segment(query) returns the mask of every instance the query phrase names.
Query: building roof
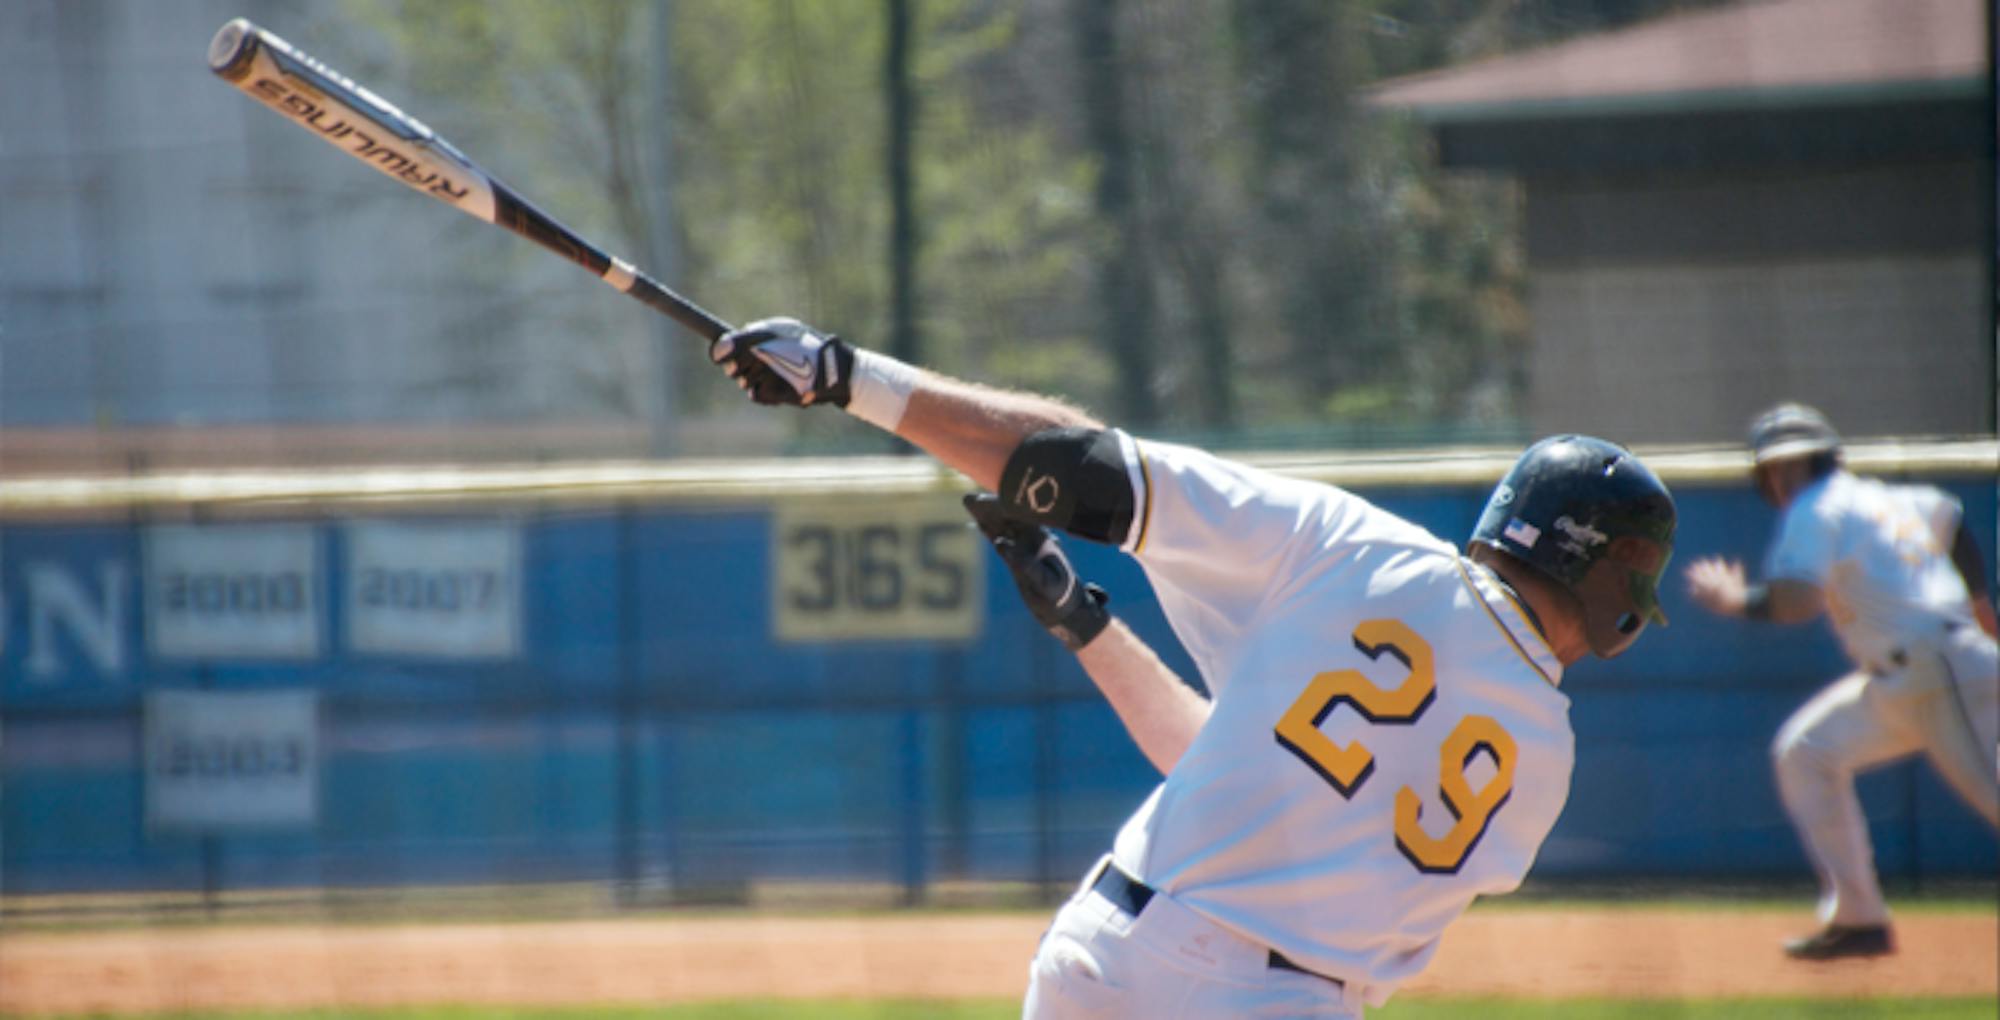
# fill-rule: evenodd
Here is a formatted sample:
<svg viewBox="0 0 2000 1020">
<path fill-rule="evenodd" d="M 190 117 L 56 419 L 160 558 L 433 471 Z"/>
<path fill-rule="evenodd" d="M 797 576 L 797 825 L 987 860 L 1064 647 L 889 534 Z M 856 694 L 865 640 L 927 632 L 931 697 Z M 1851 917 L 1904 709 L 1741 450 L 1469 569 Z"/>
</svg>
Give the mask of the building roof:
<svg viewBox="0 0 2000 1020">
<path fill-rule="evenodd" d="M 1736 6 L 1673 16 L 1622 30 L 1389 81 L 1371 91 L 1370 104 L 1407 110 L 1430 121 L 1658 112 L 1982 96 L 1989 83 L 1986 0 L 1753 0 Z"/>
</svg>

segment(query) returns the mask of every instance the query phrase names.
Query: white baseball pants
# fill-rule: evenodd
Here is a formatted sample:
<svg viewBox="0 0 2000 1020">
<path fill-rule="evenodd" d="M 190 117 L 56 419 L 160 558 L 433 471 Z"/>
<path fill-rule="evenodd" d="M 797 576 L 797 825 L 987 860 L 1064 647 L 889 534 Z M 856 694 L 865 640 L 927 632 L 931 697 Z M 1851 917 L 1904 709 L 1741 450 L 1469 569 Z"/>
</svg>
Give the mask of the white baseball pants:
<svg viewBox="0 0 2000 1020">
<path fill-rule="evenodd" d="M 1781 798 L 1821 880 L 1820 920 L 1827 925 L 1861 926 L 1887 923 L 1889 915 L 1875 870 L 1867 823 L 1854 789 L 1855 774 L 1922 752 L 1962 799 L 1996 829 L 2000 827 L 2000 658 L 1994 640 L 1971 626 L 1961 626 L 1932 640 L 1906 646 L 1899 662 L 1862 670 L 1831 683 L 1793 714 L 1780 730 L 1772 748 Z"/>
<path fill-rule="evenodd" d="M 1358 991 L 1319 976 L 1270 968 L 1268 949 L 1239 937 L 1160 893 L 1153 896 L 1136 919 L 1090 888 L 1090 876 L 1074 896 L 1059 910 L 1034 959 L 1023 1015 L 1025 1020 L 1229 1020 L 1236 1018 L 1361 1020 L 1364 1002 Z"/>
</svg>

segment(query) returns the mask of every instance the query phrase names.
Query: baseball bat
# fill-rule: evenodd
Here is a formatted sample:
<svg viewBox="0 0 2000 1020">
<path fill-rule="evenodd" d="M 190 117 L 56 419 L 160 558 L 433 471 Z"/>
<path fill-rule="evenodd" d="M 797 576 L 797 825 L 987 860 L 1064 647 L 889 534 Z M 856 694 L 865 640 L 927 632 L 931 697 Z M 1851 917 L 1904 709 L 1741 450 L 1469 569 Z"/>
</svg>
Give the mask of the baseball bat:
<svg viewBox="0 0 2000 1020">
<path fill-rule="evenodd" d="M 249 20 L 238 17 L 223 25 L 210 43 L 207 60 L 214 74 L 341 150 L 405 184 L 476 217 L 520 235 L 584 267 L 611 286 L 665 314 L 711 342 L 732 328 L 725 322 L 640 271 L 633 264 L 606 253 L 512 191 L 421 122 Z"/>
</svg>

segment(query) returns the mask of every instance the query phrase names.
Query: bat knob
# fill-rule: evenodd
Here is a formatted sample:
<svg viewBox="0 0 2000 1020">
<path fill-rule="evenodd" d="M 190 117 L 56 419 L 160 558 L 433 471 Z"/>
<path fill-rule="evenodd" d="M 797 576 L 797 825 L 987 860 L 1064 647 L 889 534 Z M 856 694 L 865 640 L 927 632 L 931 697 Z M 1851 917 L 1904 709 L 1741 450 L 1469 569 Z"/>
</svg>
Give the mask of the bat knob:
<svg viewBox="0 0 2000 1020">
<path fill-rule="evenodd" d="M 209 66 L 214 73 L 233 80 L 246 72 L 254 52 L 257 33 L 255 26 L 247 19 L 239 17 L 231 20 L 221 27 L 210 43 L 207 57 Z"/>
</svg>

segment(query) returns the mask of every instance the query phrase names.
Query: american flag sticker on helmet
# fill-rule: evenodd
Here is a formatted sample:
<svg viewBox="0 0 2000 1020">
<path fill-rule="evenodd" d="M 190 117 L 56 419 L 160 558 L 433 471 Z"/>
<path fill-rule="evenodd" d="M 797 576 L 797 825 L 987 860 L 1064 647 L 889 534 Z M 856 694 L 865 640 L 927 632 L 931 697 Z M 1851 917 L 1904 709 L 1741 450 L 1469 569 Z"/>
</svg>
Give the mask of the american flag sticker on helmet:
<svg viewBox="0 0 2000 1020">
<path fill-rule="evenodd" d="M 1519 518 L 1513 518 L 1503 530 L 1503 535 L 1508 539 L 1519 544 L 1524 547 L 1532 549 L 1539 539 L 1541 533 L 1539 528 Z"/>
</svg>

